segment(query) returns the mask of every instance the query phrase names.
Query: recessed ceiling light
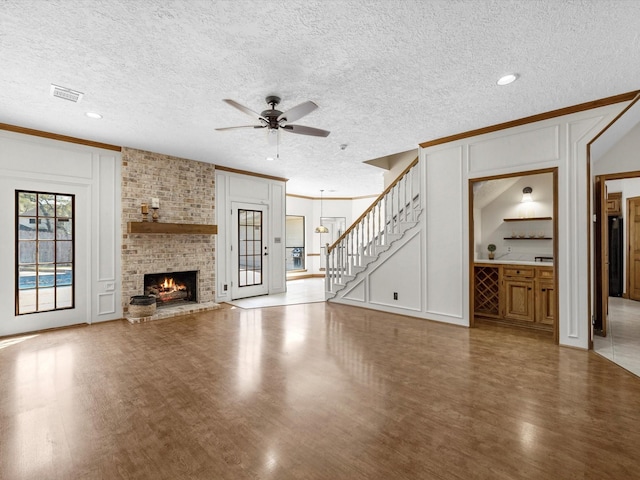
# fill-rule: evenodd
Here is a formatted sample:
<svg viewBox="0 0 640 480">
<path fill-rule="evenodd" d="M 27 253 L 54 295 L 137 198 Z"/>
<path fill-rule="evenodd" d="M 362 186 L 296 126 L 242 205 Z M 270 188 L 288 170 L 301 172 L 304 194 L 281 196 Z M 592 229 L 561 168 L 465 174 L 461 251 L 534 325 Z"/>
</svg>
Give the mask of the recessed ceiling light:
<svg viewBox="0 0 640 480">
<path fill-rule="evenodd" d="M 266 157 L 266 160 L 268 161 L 272 161 L 275 159 L 272 157 Z"/>
<path fill-rule="evenodd" d="M 99 119 L 103 118 L 102 115 L 99 114 L 94 112 L 86 112 L 86 116 L 93 119 Z"/>
<path fill-rule="evenodd" d="M 502 86 L 507 85 L 512 83 L 518 79 L 518 74 L 512 73 L 513 74 L 508 74 L 501 77 L 497 82 L 498 85 Z"/>
</svg>

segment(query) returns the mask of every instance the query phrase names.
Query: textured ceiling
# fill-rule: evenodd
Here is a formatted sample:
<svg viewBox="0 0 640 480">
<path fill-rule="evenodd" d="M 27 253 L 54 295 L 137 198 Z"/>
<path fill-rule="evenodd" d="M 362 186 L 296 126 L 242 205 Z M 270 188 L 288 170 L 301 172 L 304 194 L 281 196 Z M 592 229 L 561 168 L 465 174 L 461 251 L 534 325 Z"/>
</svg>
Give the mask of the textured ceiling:
<svg viewBox="0 0 640 480">
<path fill-rule="evenodd" d="M 287 192 L 315 196 L 322 188 L 333 196 L 355 196 L 381 192 L 383 170 L 361 162 L 416 148 L 419 142 L 630 91 L 640 88 L 640 0 L 493 0 L 347 0 L 173 1 L 151 0 L 0 0 L 0 122 L 189 158 L 290 179 Z M 258 112 L 265 108 L 264 97 L 270 93 L 282 96 L 281 111 L 310 99 L 321 107 L 295 123 L 332 131 L 327 139 L 281 133 L 279 159 L 268 163 L 264 158 L 276 155 L 263 130 L 213 131 L 218 127 L 250 124 L 252 119 L 221 101 L 228 97 Z M 51 82 L 84 92 L 84 99 L 77 104 L 49 96 Z M 497 78 L 507 72 L 519 72 L 521 79 L 508 87 L 496 86 Z M 87 110 L 102 113 L 103 120 L 92 120 L 83 115 Z"/>
</svg>

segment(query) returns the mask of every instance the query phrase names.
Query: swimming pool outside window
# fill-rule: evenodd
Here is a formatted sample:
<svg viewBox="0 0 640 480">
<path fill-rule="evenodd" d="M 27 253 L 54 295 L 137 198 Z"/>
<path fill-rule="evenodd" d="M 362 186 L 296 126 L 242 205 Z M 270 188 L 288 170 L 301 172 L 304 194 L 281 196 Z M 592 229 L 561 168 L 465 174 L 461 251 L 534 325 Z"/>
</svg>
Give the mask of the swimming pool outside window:
<svg viewBox="0 0 640 480">
<path fill-rule="evenodd" d="M 16 197 L 16 315 L 74 308 L 74 195 L 66 194 L 25 191 L 17 190 Z"/>
</svg>

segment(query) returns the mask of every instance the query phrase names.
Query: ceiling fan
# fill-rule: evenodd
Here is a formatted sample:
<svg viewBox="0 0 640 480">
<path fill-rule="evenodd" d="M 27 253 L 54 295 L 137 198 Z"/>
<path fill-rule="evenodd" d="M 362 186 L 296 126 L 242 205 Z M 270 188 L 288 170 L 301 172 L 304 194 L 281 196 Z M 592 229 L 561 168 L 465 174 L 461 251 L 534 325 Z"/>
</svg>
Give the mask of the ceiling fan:
<svg viewBox="0 0 640 480">
<path fill-rule="evenodd" d="M 265 98 L 266 102 L 271 108 L 258 113 L 230 99 L 224 99 L 223 101 L 260 122 L 258 125 L 247 125 L 231 127 L 217 128 L 214 130 L 221 131 L 243 128 L 252 128 L 259 129 L 266 128 L 270 131 L 276 131 L 280 129 L 289 132 L 298 134 L 322 137 L 326 137 L 331 133 L 326 130 L 300 125 L 290 124 L 313 111 L 319 107 L 313 101 L 306 101 L 284 112 L 276 109 L 282 98 L 272 95 Z"/>
</svg>

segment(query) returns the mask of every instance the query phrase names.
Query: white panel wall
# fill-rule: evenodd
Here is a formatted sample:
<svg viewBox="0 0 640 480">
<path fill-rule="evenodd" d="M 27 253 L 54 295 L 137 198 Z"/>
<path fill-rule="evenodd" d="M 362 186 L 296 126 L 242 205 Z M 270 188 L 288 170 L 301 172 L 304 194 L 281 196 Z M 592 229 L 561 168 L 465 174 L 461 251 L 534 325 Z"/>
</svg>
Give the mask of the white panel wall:
<svg viewBox="0 0 640 480">
<path fill-rule="evenodd" d="M 273 248 L 269 248 L 270 266 L 270 292 L 273 293 L 286 291 L 286 269 L 285 265 L 286 245 L 286 228 L 285 213 L 286 209 L 285 186 L 284 182 L 272 182 L 269 184 L 270 190 L 270 229 L 271 235 L 270 242 L 273 242 Z"/>
<path fill-rule="evenodd" d="M 437 319 L 454 323 L 465 323 L 466 299 L 464 293 L 466 286 L 465 282 L 468 259 L 464 253 L 467 247 L 465 240 L 468 236 L 467 227 L 467 195 L 463 177 L 463 147 L 459 145 L 424 152 L 422 157 L 426 170 L 426 255 L 426 313 L 432 315 Z"/>
<path fill-rule="evenodd" d="M 551 161 L 558 161 L 560 153 L 560 127 L 557 123 L 545 126 L 522 130 L 512 129 L 503 131 L 501 136 L 491 135 L 476 137 L 469 142 L 469 158 L 472 163 L 471 170 L 476 172 L 492 170 L 500 168 L 511 168 L 516 162 L 523 165 Z"/>
<path fill-rule="evenodd" d="M 75 324 L 110 320 L 122 317 L 119 286 L 116 279 L 120 277 L 120 199 L 120 153 L 4 131 L 0 131 L 0 203 L 5 206 L 0 212 L 0 271 L 9 273 L 5 287 L 0 289 L 0 336 Z M 15 267 L 15 192 L 19 189 L 74 194 L 76 202 L 75 234 L 76 248 L 75 309 L 16 316 L 14 307 Z"/>
<path fill-rule="evenodd" d="M 468 148 L 467 169 L 463 176 L 465 183 L 470 179 L 509 173 L 517 173 L 557 166 L 559 187 L 558 204 L 558 255 L 556 265 L 559 281 L 558 301 L 559 305 L 559 344 L 584 348 L 588 347 L 590 322 L 589 316 L 588 267 L 588 243 L 589 226 L 587 222 L 587 143 L 593 139 L 627 104 L 618 104 L 547 120 L 452 143 L 449 148 Z M 437 169 L 429 169 L 430 173 L 436 176 L 431 182 L 446 181 L 444 172 L 440 173 Z M 465 240 L 459 254 L 467 258 L 468 234 L 464 232 Z M 423 155 L 428 163 L 430 151 L 444 148 L 439 146 L 424 150 Z M 462 293 L 467 305 L 469 292 L 467 279 Z M 444 271 L 443 275 L 454 277 L 451 281 L 459 279 L 456 274 Z M 463 314 L 467 325 L 469 320 L 468 306 Z M 463 201 L 463 209 L 469 209 Z M 427 263 L 428 270 L 433 267 Z"/>
<path fill-rule="evenodd" d="M 420 236 L 419 232 L 407 241 L 404 247 L 393 252 L 388 261 L 382 263 L 377 267 L 373 268 L 367 278 L 369 290 L 368 297 L 370 303 L 377 306 L 400 308 L 420 312 L 422 308 L 422 292 L 423 288 L 421 270 L 421 266 L 424 262 Z M 397 275 L 396 263 L 404 266 L 402 275 Z M 393 293 L 397 294 L 395 298 Z"/>
</svg>

